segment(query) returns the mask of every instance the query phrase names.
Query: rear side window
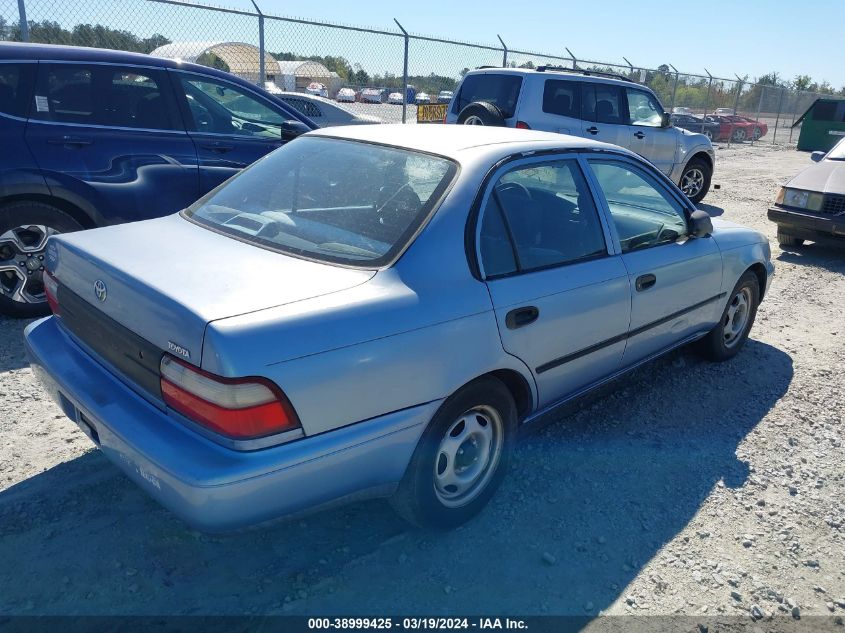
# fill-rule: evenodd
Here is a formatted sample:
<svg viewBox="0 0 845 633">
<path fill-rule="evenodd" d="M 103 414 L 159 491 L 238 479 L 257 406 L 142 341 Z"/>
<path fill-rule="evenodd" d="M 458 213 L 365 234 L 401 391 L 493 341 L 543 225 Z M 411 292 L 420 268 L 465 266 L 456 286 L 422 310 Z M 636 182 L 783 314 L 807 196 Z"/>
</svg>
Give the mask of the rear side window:
<svg viewBox="0 0 845 633">
<path fill-rule="evenodd" d="M 313 103 L 304 99 L 285 97 L 281 97 L 283 101 L 311 119 L 315 118 L 322 117 L 322 111 Z"/>
<path fill-rule="evenodd" d="M 21 117 L 27 117 L 34 78 L 35 64 L 0 63 L 0 113 Z"/>
<path fill-rule="evenodd" d="M 543 103 L 543 111 L 547 113 L 575 118 L 579 118 L 580 106 L 580 83 L 574 81 L 546 80 L 544 88 Z"/>
<path fill-rule="evenodd" d="M 622 91 L 620 87 L 613 85 L 585 82 L 582 86 L 582 119 L 590 121 L 613 124 L 627 124 L 627 118 L 622 115 Z"/>
<path fill-rule="evenodd" d="M 503 112 L 506 118 L 513 118 L 522 82 L 522 77 L 518 75 L 483 73 L 481 74 L 469 75 L 465 77 L 457 97 L 454 101 L 453 112 L 457 114 L 470 103 L 478 101 L 486 101 L 494 104 Z"/>
<path fill-rule="evenodd" d="M 180 127 L 171 96 L 167 88 L 165 72 L 153 69 L 99 65 L 47 64 L 41 69 L 35 96 L 35 118 L 54 122 L 147 129 L 174 130 Z"/>
</svg>

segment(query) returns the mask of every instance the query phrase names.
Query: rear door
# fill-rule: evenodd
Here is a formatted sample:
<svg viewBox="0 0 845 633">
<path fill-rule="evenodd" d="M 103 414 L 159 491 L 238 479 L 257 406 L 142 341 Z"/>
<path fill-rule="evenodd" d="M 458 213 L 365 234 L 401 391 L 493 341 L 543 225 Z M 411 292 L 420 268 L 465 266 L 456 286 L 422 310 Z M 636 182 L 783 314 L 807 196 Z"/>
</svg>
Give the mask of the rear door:
<svg viewBox="0 0 845 633">
<path fill-rule="evenodd" d="M 619 85 L 592 82 L 582 82 L 581 91 L 582 115 L 581 127 L 583 137 L 626 147 L 628 122 L 627 114 L 625 110 L 624 91 Z"/>
<path fill-rule="evenodd" d="M 80 200 L 96 209 L 98 222 L 109 224 L 153 218 L 175 212 L 187 206 L 199 196 L 195 149 L 183 126 L 165 71 L 159 68 L 126 65 L 40 62 L 32 114 L 26 132 L 26 139 L 51 189 L 67 198 Z"/>
<path fill-rule="evenodd" d="M 521 359 L 535 375 L 541 407 L 571 394 L 619 369 L 629 324 L 631 296 L 627 272 L 619 256 L 608 249 L 610 231 L 596 208 L 577 159 L 526 159 L 502 168 L 485 194 L 477 239 L 479 261 L 493 304 L 504 350 Z"/>
<path fill-rule="evenodd" d="M 527 100 L 531 100 L 530 104 L 526 101 L 526 106 L 521 108 L 519 114 L 520 120 L 524 121 L 533 129 L 582 136 L 581 105 L 581 97 L 580 82 L 571 80 L 547 79 L 541 83 L 543 87 L 542 96 L 535 93 L 526 96 Z M 533 102 L 542 98 L 540 103 Z"/>
<path fill-rule="evenodd" d="M 280 107 L 261 95 L 231 82 L 199 73 L 183 71 L 171 71 L 190 137 L 194 141 L 199 164 L 199 178 L 200 194 L 204 194 L 252 163 L 283 144 L 282 126 L 290 117 Z"/>
<path fill-rule="evenodd" d="M 632 87 L 625 87 L 626 99 L 630 125 L 627 127 L 625 147 L 644 157 L 666 174 L 670 174 L 675 162 L 678 131 L 671 127 L 665 128 L 661 127 L 663 108 L 654 96 L 647 91 Z"/>
</svg>

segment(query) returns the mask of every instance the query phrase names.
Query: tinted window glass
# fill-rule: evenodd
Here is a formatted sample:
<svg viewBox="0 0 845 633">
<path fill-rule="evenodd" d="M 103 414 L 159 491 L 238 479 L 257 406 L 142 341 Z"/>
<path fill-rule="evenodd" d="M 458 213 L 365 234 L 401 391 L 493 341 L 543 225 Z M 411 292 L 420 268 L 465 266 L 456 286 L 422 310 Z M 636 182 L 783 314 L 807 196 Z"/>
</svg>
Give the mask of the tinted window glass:
<svg viewBox="0 0 845 633">
<path fill-rule="evenodd" d="M 516 265 L 519 270 L 525 271 L 568 263 L 605 254 L 606 248 L 599 218 L 582 174 L 575 161 L 561 161 L 517 168 L 504 175 L 495 186 L 487 209 L 494 216 L 493 207 L 497 204 L 500 208 L 516 250 Z M 501 246 L 497 246 L 500 267 L 509 264 Z M 486 234 L 482 226 L 482 237 Z"/>
<path fill-rule="evenodd" d="M 274 109 L 245 90 L 230 83 L 199 76 L 179 73 L 180 81 L 186 95 L 191 117 L 189 128 L 195 131 L 220 134 L 255 137 L 276 140 L 280 138 L 282 124 L 286 119 L 282 112 Z"/>
<path fill-rule="evenodd" d="M 627 97 L 630 120 L 633 125 L 660 127 L 662 115 L 663 110 L 655 98 L 649 93 L 634 89 L 627 88 Z"/>
<path fill-rule="evenodd" d="M 543 111 L 547 113 L 570 117 L 578 118 L 580 110 L 580 98 L 579 83 L 574 81 L 546 80 L 544 89 L 543 104 Z"/>
<path fill-rule="evenodd" d="M 454 176 L 457 167 L 449 160 L 409 151 L 335 139 L 302 137 L 288 144 L 245 170 L 222 187 L 188 209 L 186 215 L 217 230 L 256 244 L 320 260 L 374 267 L 386 264 L 406 245 L 437 202 Z"/>
<path fill-rule="evenodd" d="M 0 112 L 11 115 L 21 117 L 27 116 L 30 102 L 35 64 L 12 64 L 0 63 Z"/>
<path fill-rule="evenodd" d="M 652 177 L 626 163 L 592 160 L 590 163 L 606 199 L 620 239 L 622 251 L 626 252 L 672 242 L 687 234 L 686 216 L 682 205 Z"/>
<path fill-rule="evenodd" d="M 585 82 L 582 87 L 583 119 L 590 121 L 615 124 L 623 124 L 627 122 L 627 117 L 623 117 L 621 108 L 622 100 L 622 90 L 617 86 Z"/>
<path fill-rule="evenodd" d="M 454 101 L 453 112 L 457 114 L 467 105 L 476 101 L 487 101 L 494 104 L 509 118 L 513 116 L 518 98 L 523 77 L 516 75 L 510 75 L 486 73 L 466 76 L 462 84 L 457 97 Z"/>
<path fill-rule="evenodd" d="M 179 126 L 169 95 L 163 87 L 167 79 L 163 72 L 149 69 L 139 69 L 106 65 L 77 65 L 55 64 L 46 66 L 39 79 L 35 100 L 37 118 L 59 122 L 122 127 L 170 130 Z"/>
<path fill-rule="evenodd" d="M 484 212 L 480 235 L 480 252 L 485 275 L 489 277 L 498 276 L 512 273 L 517 270 L 516 261 L 514 257 L 513 247 L 503 220 L 502 211 L 496 200 L 496 196 L 491 196 Z"/>
</svg>

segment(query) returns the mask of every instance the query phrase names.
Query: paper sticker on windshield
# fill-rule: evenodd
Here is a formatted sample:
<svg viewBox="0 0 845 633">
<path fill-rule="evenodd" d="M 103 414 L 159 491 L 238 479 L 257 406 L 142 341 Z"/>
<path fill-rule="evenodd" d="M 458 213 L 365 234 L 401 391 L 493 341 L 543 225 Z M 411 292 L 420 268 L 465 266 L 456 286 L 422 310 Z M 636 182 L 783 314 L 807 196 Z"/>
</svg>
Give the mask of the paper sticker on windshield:
<svg viewBox="0 0 845 633">
<path fill-rule="evenodd" d="M 37 112 L 49 112 L 49 102 L 46 96 L 35 96 L 35 100 Z"/>
</svg>

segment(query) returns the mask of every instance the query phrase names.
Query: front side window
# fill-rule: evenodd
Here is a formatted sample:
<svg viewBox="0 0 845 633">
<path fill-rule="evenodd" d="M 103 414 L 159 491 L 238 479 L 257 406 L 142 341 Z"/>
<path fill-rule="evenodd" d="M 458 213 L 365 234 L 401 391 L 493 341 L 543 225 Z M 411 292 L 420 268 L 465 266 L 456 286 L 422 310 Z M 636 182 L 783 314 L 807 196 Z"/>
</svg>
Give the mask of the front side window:
<svg viewBox="0 0 845 633">
<path fill-rule="evenodd" d="M 489 73 L 480 73 L 466 76 L 454 101 L 453 112 L 457 114 L 469 104 L 478 101 L 485 101 L 496 105 L 503 113 L 506 119 L 514 116 L 522 82 L 522 77 L 518 75 Z"/>
<path fill-rule="evenodd" d="M 405 248 L 434 208 L 453 179 L 458 167 L 450 160 L 421 153 L 338 139 L 301 137 L 264 158 L 186 210 L 185 215 L 202 225 L 256 245 L 311 259 L 371 268 L 387 265 Z"/>
<path fill-rule="evenodd" d="M 105 65 L 48 64 L 41 69 L 35 96 L 35 118 L 55 122 L 145 129 L 174 130 L 180 127 L 177 116 L 166 88 L 166 74 L 159 70 Z"/>
<path fill-rule="evenodd" d="M 661 127 L 663 109 L 652 94 L 636 89 L 626 88 L 630 120 L 632 125 L 655 127 Z"/>
<path fill-rule="evenodd" d="M 567 160 L 520 167 L 509 172 L 500 178 L 492 190 L 485 208 L 480 233 L 480 250 L 485 273 L 488 277 L 519 271 L 523 272 L 570 263 L 607 254 L 600 220 L 584 178 L 575 160 Z"/>
<path fill-rule="evenodd" d="M 189 127 L 192 131 L 278 140 L 281 134 L 281 127 L 286 118 L 282 113 L 272 108 L 245 90 L 227 82 L 196 75 L 179 73 L 178 75 L 187 100 L 191 117 Z"/>
<path fill-rule="evenodd" d="M 32 90 L 32 83 L 36 64 L 0 63 L 0 113 L 21 117 L 26 117 L 28 113 Z"/>
<path fill-rule="evenodd" d="M 687 235 L 687 223 L 684 207 L 653 178 L 628 163 L 600 160 L 589 160 L 590 164 L 607 202 L 620 240 L 622 253 L 673 242 Z"/>
<path fill-rule="evenodd" d="M 627 124 L 627 117 L 622 114 L 622 89 L 615 85 L 585 82 L 582 87 L 582 118 L 587 121 L 612 124 Z"/>
</svg>

